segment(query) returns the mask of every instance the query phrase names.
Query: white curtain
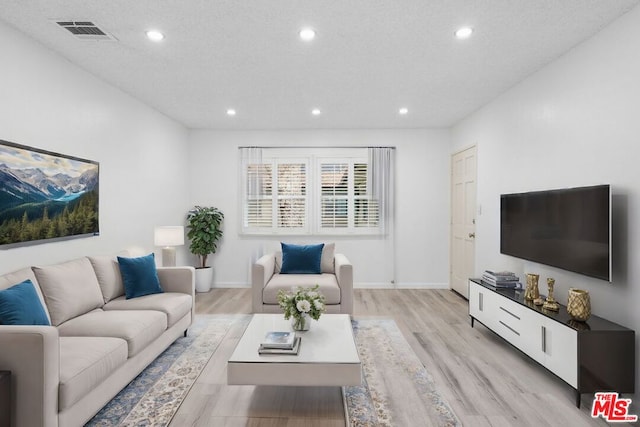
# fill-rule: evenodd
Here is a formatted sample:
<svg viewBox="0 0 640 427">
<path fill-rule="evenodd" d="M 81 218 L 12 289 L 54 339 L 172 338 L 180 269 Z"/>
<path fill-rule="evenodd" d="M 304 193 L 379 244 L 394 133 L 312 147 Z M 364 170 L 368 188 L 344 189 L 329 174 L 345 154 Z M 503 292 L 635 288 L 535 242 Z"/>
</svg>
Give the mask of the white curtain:
<svg viewBox="0 0 640 427">
<path fill-rule="evenodd" d="M 243 202 L 244 198 L 255 199 L 261 195 L 262 184 L 262 178 L 259 173 L 255 173 L 251 174 L 247 173 L 247 168 L 251 165 L 261 164 L 263 161 L 263 147 L 239 147 L 240 165 L 240 175 L 239 180 L 241 187 L 239 190 L 239 200 L 238 202 L 240 210 L 243 214 L 243 223 L 245 220 L 246 211 L 244 211 L 246 207 Z M 251 248 L 251 255 L 249 267 L 250 272 L 251 266 L 265 253 L 262 241 L 255 240 L 254 247 Z M 241 229 L 244 224 L 240 224 Z"/>
<path fill-rule="evenodd" d="M 380 233 L 386 241 L 385 245 L 386 259 L 390 260 L 387 273 L 389 277 L 387 279 L 395 288 L 396 284 L 396 270 L 395 215 L 395 147 L 370 147 L 368 150 L 368 162 L 369 168 L 368 181 L 370 193 L 373 200 L 377 200 L 379 205 L 381 222 Z"/>
<path fill-rule="evenodd" d="M 261 147 L 240 147 L 239 149 L 240 155 L 241 169 L 243 176 L 247 179 L 246 188 L 242 188 L 242 193 L 246 193 L 246 197 L 253 198 L 259 197 L 262 185 L 260 174 L 247 174 L 246 171 L 248 166 L 254 164 L 262 164 L 263 150 Z M 245 181 L 242 178 L 240 182 Z"/>
</svg>

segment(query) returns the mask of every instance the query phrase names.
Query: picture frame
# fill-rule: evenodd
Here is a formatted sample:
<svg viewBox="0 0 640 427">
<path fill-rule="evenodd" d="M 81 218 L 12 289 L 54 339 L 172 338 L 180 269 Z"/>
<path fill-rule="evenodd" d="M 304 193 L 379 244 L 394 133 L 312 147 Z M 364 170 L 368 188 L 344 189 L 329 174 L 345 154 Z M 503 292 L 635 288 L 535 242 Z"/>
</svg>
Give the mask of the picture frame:
<svg viewBox="0 0 640 427">
<path fill-rule="evenodd" d="M 53 152 L 11 142 L 0 139 L 0 250 L 18 246 L 48 242 L 58 240 L 99 235 L 99 163 L 95 161 Z"/>
</svg>

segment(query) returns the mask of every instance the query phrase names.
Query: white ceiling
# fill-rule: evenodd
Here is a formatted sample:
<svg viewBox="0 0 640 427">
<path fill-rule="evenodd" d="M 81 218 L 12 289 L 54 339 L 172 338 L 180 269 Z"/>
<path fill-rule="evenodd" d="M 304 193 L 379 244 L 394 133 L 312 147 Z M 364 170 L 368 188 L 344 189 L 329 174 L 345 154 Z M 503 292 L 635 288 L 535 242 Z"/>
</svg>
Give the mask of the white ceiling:
<svg viewBox="0 0 640 427">
<path fill-rule="evenodd" d="M 640 0 L 215 0 L 0 0 L 0 18 L 93 74 L 190 128 L 243 129 L 383 128 L 449 127 L 632 9 Z M 51 20 L 91 21 L 117 38 L 117 42 L 79 41 Z M 315 27 L 318 37 L 311 43 L 302 42 L 297 35 L 302 26 Z M 453 31 L 464 24 L 476 30 L 471 38 L 463 42 L 454 38 Z M 154 43 L 145 38 L 145 30 L 156 27 L 167 35 L 163 43 Z M 227 107 L 237 109 L 236 117 L 226 116 Z M 323 111 L 319 117 L 309 114 L 315 106 Z M 397 114 L 399 107 L 410 108 L 405 117 Z"/>
</svg>

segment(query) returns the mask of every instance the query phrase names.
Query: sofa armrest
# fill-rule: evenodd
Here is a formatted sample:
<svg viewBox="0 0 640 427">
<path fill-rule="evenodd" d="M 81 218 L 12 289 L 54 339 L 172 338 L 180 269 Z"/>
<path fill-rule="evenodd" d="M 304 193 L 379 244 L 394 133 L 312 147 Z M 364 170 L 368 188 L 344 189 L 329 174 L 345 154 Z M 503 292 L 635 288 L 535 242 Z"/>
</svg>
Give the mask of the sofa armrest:
<svg viewBox="0 0 640 427">
<path fill-rule="evenodd" d="M 12 371 L 12 426 L 35 426 L 56 427 L 58 423 L 59 354 L 59 339 L 58 330 L 52 326 L 16 326 L 0 325 L 0 369 Z"/>
<path fill-rule="evenodd" d="M 166 292 L 174 292 L 185 293 L 191 295 L 195 295 L 195 268 L 188 266 L 183 266 L 179 267 L 157 267 L 158 276 L 162 289 Z"/>
<path fill-rule="evenodd" d="M 263 311 L 262 307 L 263 303 L 263 289 L 267 284 L 273 275 L 275 270 L 275 253 L 271 253 L 263 256 L 256 261 L 252 266 L 251 280 L 252 288 L 252 305 L 254 313 L 259 313 Z"/>
<path fill-rule="evenodd" d="M 348 314 L 353 314 L 353 269 L 351 264 L 345 255 L 341 254 L 335 254 L 334 258 L 336 279 L 340 288 L 341 300 L 341 313 Z"/>
<path fill-rule="evenodd" d="M 191 322 L 195 319 L 195 268 L 188 266 L 182 266 L 178 267 L 157 267 L 158 276 L 162 289 L 166 292 L 171 292 L 184 293 L 192 296 Z"/>
</svg>

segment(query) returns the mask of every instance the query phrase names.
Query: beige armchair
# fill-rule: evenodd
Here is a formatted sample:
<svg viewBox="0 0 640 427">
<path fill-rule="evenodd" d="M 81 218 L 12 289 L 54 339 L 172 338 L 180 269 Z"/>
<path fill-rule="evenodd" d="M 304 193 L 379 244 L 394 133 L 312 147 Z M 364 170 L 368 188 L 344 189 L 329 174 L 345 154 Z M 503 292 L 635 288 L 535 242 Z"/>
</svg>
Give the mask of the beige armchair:
<svg viewBox="0 0 640 427">
<path fill-rule="evenodd" d="M 301 286 L 305 287 L 320 286 L 319 290 L 325 297 L 326 313 L 334 313 L 353 314 L 353 271 L 352 266 L 344 254 L 335 254 L 328 263 L 323 263 L 322 274 L 280 274 L 280 269 L 282 262 L 282 252 L 275 252 L 262 256 L 252 267 L 252 305 L 254 313 L 282 313 L 277 301 L 277 294 L 280 289 L 291 291 L 293 287 Z"/>
</svg>

